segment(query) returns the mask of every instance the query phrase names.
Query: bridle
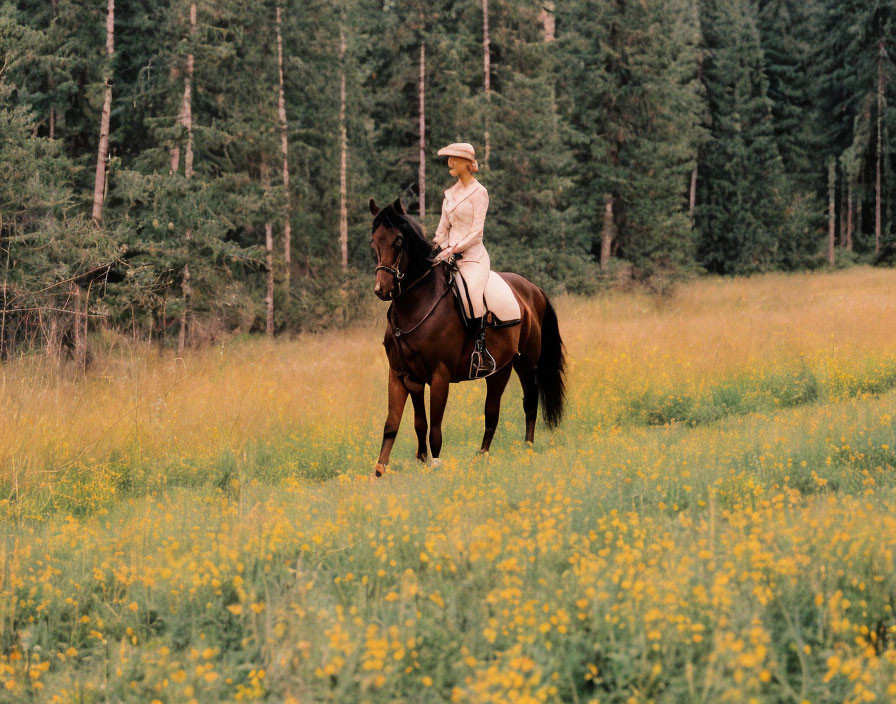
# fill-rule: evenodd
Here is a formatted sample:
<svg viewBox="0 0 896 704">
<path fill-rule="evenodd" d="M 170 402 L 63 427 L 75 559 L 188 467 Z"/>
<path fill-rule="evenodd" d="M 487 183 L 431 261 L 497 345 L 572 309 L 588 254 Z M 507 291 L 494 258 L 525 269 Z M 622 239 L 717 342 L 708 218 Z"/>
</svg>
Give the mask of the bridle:
<svg viewBox="0 0 896 704">
<path fill-rule="evenodd" d="M 398 256 L 392 266 L 380 265 L 376 265 L 375 273 L 385 271 L 393 276 L 393 289 L 390 297 L 393 300 L 399 297 L 402 292 L 401 288 L 405 273 L 398 269 L 405 253 L 404 247 L 400 247 Z"/>
<path fill-rule="evenodd" d="M 402 281 L 405 277 L 405 273 L 399 269 L 405 253 L 403 245 L 404 234 L 401 227 L 393 221 L 388 212 L 382 212 L 383 220 L 385 224 L 399 232 L 399 236 L 393 241 L 392 246 L 399 249 L 399 254 L 390 267 L 382 264 L 378 264 L 375 269 L 375 274 L 382 270 L 390 274 L 393 278 L 393 288 L 390 297 L 393 300 L 399 297 L 402 292 Z"/>
<path fill-rule="evenodd" d="M 390 274 L 393 278 L 393 288 L 390 296 L 390 300 L 395 300 L 418 284 L 432 272 L 436 264 L 434 263 L 418 278 L 405 288 L 402 287 L 402 282 L 406 276 L 406 272 L 400 271 L 400 267 L 406 251 L 403 245 L 405 234 L 402 230 L 401 226 L 395 223 L 390 216 L 390 213 L 384 213 L 383 222 L 391 228 L 398 231 L 399 235 L 393 243 L 393 248 L 399 249 L 399 254 L 391 266 L 382 264 L 378 264 L 375 269 L 375 274 L 382 270 Z"/>
<path fill-rule="evenodd" d="M 397 247 L 400 253 L 391 266 L 378 263 L 374 272 L 385 271 L 393 277 L 393 287 L 390 298 L 393 302 L 412 289 L 430 275 L 440 262 L 432 262 L 422 274 L 409 285 L 403 288 L 402 283 L 407 273 L 399 270 L 406 252 L 403 243 L 404 234 L 399 226 L 392 222 L 388 215 L 383 219 L 388 226 L 399 231 L 402 241 Z M 389 308 L 387 314 L 397 346 L 403 365 L 407 367 L 400 339 L 414 332 L 430 317 L 441 302 L 453 289 L 453 283 L 455 260 L 452 256 L 448 262 L 448 277 L 444 291 L 438 297 L 426 313 L 412 326 L 403 330 L 398 324 L 394 303 Z M 392 246 L 396 248 L 397 237 Z"/>
</svg>

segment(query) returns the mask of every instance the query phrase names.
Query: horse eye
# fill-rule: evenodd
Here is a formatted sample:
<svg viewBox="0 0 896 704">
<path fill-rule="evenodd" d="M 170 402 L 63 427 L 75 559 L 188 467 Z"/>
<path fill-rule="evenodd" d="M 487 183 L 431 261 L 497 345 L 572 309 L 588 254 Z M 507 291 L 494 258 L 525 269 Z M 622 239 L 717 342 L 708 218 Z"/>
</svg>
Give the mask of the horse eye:
<svg viewBox="0 0 896 704">
<path fill-rule="evenodd" d="M 401 247 L 403 243 L 403 239 L 401 236 L 397 236 L 394 242 L 394 246 L 397 247 Z"/>
</svg>

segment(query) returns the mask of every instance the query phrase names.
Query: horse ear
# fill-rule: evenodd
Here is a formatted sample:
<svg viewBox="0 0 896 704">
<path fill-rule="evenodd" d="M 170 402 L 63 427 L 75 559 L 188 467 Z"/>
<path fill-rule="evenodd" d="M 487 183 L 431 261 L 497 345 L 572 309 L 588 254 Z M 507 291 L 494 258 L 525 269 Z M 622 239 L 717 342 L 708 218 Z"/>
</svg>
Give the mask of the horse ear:
<svg viewBox="0 0 896 704">
<path fill-rule="evenodd" d="M 380 212 L 380 208 L 376 204 L 374 199 L 370 198 L 369 202 L 369 206 L 371 214 L 375 216 Z"/>
<path fill-rule="evenodd" d="M 405 211 L 402 205 L 400 197 L 392 203 L 394 209 L 400 214 L 405 214 Z"/>
</svg>

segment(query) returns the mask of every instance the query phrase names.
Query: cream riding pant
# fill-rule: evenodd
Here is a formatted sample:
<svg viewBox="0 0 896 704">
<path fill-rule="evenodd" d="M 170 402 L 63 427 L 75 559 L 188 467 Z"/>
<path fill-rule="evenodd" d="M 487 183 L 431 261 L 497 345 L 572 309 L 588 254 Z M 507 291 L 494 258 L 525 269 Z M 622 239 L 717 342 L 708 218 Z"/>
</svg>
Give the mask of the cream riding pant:
<svg viewBox="0 0 896 704">
<path fill-rule="evenodd" d="M 458 263 L 458 267 L 468 291 L 473 307 L 473 316 L 478 318 L 485 315 L 486 309 L 484 302 L 484 291 L 490 272 L 490 258 L 483 247 L 477 247 L 468 261 L 466 253 Z"/>
</svg>

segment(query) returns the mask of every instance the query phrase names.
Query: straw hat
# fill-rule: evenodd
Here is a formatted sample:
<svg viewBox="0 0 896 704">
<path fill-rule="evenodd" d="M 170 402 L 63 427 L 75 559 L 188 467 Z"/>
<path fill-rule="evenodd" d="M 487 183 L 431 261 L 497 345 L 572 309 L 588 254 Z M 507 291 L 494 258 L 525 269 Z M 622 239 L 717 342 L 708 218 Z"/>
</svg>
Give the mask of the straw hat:
<svg viewBox="0 0 896 704">
<path fill-rule="evenodd" d="M 442 148 L 437 152 L 438 156 L 452 156 L 464 158 L 475 162 L 475 152 L 473 146 L 468 143 L 454 143 Z"/>
</svg>

